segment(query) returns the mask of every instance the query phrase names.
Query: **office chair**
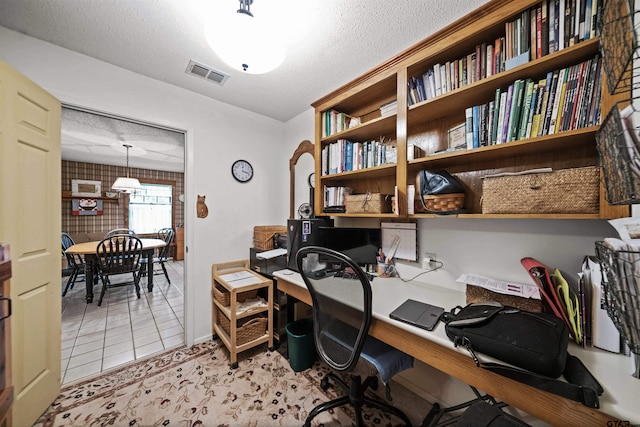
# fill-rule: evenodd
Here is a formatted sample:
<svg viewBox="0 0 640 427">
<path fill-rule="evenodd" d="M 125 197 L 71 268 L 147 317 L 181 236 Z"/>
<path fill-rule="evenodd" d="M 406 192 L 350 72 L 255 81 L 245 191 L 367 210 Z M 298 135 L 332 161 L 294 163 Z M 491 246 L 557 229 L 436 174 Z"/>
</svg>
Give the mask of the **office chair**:
<svg viewBox="0 0 640 427">
<path fill-rule="evenodd" d="M 84 272 L 86 266 L 82 256 L 75 254 L 69 254 L 65 251 L 70 247 L 75 244 L 75 243 L 71 236 L 65 232 L 61 232 L 61 245 L 62 251 L 67 261 L 67 264 L 71 271 L 63 292 L 62 296 L 66 295 L 69 289 L 72 289 L 81 272 Z"/>
<path fill-rule="evenodd" d="M 160 248 L 158 252 L 158 256 L 155 257 L 150 261 L 154 264 L 160 264 L 165 277 L 170 285 L 171 283 L 165 266 L 165 262 L 167 262 L 169 257 L 169 253 L 171 249 L 170 245 L 173 239 L 174 233 L 173 228 L 163 228 L 157 232 L 157 238 L 161 240 L 165 241 L 166 245 Z M 147 258 L 144 258 L 140 261 L 143 265 L 142 275 L 145 276 L 147 271 L 145 267 L 148 261 Z"/>
<path fill-rule="evenodd" d="M 102 282 L 102 289 L 97 306 L 100 306 L 107 288 L 134 284 L 137 297 L 140 298 L 140 288 L 139 283 L 141 275 L 142 242 L 139 238 L 125 234 L 119 234 L 103 239 L 98 245 L 96 251 L 96 261 L 98 268 L 98 272 Z M 112 284 L 110 280 L 110 276 L 125 274 L 133 274 L 133 282 L 129 282 Z"/>
<path fill-rule="evenodd" d="M 132 230 L 127 228 L 116 228 L 118 229 L 113 229 L 108 232 L 105 234 L 105 238 L 108 238 L 115 235 L 126 234 L 132 236 L 136 236 L 137 238 L 137 234 Z"/>
<path fill-rule="evenodd" d="M 349 404 L 355 409 L 356 425 L 363 426 L 362 411 L 363 405 L 379 409 L 397 416 L 409 427 L 412 423 L 402 411 L 388 403 L 369 397 L 366 393 L 369 388 L 376 390 L 378 386 L 378 373 L 386 386 L 392 375 L 413 366 L 413 358 L 398 350 L 368 335 L 372 314 L 372 293 L 369 280 L 360 267 L 346 255 L 326 248 L 314 246 L 305 246 L 298 251 L 296 257 L 297 266 L 312 298 L 312 309 L 315 344 L 318 355 L 333 371 L 326 375 L 321 382 L 322 389 L 327 390 L 330 380 L 344 390 L 348 395 L 317 405 L 309 414 L 304 424 L 309 427 L 313 418 L 323 411 Z M 348 372 L 350 379 L 349 385 L 336 374 Z"/>
</svg>

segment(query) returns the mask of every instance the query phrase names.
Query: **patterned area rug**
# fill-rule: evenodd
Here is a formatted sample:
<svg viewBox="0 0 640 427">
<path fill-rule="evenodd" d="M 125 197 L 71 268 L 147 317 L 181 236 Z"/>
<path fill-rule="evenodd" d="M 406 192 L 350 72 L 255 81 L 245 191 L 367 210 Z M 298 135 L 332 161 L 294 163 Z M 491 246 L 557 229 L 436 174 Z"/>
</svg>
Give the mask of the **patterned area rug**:
<svg viewBox="0 0 640 427">
<path fill-rule="evenodd" d="M 297 373 L 292 370 L 287 359 L 277 352 L 268 352 L 263 345 L 239 354 L 239 368 L 229 369 L 227 349 L 216 341 L 209 341 L 189 348 L 182 347 L 65 387 L 58 398 L 38 420 L 34 426 L 215 426 L 301 426 L 309 411 L 319 403 L 336 397 L 333 388 L 323 391 L 320 387 L 320 381 L 328 370 L 317 361 L 312 368 Z M 403 409 L 415 424 L 420 424 L 420 416 L 428 412 L 429 405 L 395 383 L 393 387 L 394 404 Z M 352 410 L 346 408 L 324 412 L 314 419 L 313 425 L 352 425 Z M 399 420 L 376 410 L 364 408 L 365 423 L 374 426 L 399 426 Z"/>
</svg>

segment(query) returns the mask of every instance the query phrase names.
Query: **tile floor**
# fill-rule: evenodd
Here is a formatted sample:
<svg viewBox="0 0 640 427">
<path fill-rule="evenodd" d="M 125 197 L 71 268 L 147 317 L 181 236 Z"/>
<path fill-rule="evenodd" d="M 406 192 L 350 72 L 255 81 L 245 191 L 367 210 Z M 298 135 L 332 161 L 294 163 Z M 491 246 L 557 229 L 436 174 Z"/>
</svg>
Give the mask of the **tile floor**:
<svg viewBox="0 0 640 427">
<path fill-rule="evenodd" d="M 141 298 L 137 299 L 133 285 L 107 289 L 101 307 L 96 306 L 102 284 L 96 284 L 94 290 L 95 296 L 93 304 L 86 304 L 86 294 L 84 281 L 77 280 L 73 288 L 62 299 L 62 383 L 66 384 L 170 348 L 178 347 L 184 343 L 183 299 L 183 261 L 165 263 L 171 280 L 169 285 L 163 273 L 154 275 L 154 288 L 151 294 L 146 289 L 146 277 L 141 278 Z M 62 276 L 63 288 L 69 276 Z M 122 279 L 130 281 L 130 275 L 123 275 Z M 121 279 L 115 277 L 114 283 Z"/>
</svg>

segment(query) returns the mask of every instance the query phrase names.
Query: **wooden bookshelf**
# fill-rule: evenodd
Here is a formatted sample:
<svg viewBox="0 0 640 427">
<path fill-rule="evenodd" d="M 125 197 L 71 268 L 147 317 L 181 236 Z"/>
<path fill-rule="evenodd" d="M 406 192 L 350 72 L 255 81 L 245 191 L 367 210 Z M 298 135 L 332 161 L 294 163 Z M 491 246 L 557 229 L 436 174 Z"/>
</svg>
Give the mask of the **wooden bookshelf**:
<svg viewBox="0 0 640 427">
<path fill-rule="evenodd" d="M 407 185 L 414 184 L 416 174 L 423 169 L 433 170 L 446 169 L 460 180 L 465 190 L 465 208 L 468 212 L 457 217 L 484 218 L 536 218 L 609 219 L 629 216 L 629 206 L 612 206 L 607 203 L 603 183 L 600 184 L 600 207 L 598 213 L 570 214 L 482 214 L 482 176 L 492 173 L 519 171 L 549 166 L 555 170 L 600 165 L 595 137 L 600 125 L 594 125 L 552 134 L 466 150 L 435 154 L 447 148 L 447 131 L 465 121 L 465 108 L 492 101 L 498 88 L 503 89 L 518 79 L 540 79 L 550 72 L 589 60 L 598 55 L 600 44 L 599 36 L 592 36 L 559 50 L 453 89 L 443 94 L 418 102 L 410 102 L 408 83 L 410 78 L 422 75 L 433 66 L 455 60 L 475 51 L 477 45 L 492 43 L 495 39 L 505 35 L 505 26 L 541 2 L 534 0 L 493 0 L 359 77 L 313 103 L 315 110 L 315 188 L 338 186 L 351 187 L 356 194 L 369 191 L 392 195 L 398 187 L 398 214 L 380 214 L 379 217 L 430 217 L 430 214 L 407 215 Z M 361 170 L 323 175 L 322 150 L 339 139 L 346 139 L 356 142 L 378 140 L 382 137 L 394 140 L 397 148 L 397 162 L 391 165 L 387 164 Z M 323 118 L 324 112 L 332 109 L 361 119 L 360 125 L 327 136 Z M 615 101 L 628 99 L 628 93 L 610 95 L 606 89 L 606 77 L 603 70 L 600 117 L 604 118 Z M 397 99 L 397 114 L 381 117 L 380 106 Z M 416 144 L 426 153 L 424 157 L 407 161 L 407 148 Z M 315 191 L 315 215 L 323 215 L 323 191 Z M 340 214 L 336 216 L 371 217 L 372 214 Z"/>
</svg>

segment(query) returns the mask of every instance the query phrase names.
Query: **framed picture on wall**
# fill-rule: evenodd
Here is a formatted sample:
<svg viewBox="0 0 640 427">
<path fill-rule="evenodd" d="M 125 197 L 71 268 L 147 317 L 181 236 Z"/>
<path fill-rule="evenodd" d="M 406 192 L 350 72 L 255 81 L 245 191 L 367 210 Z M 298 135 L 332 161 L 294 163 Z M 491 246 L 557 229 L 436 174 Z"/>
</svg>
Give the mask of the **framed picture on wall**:
<svg viewBox="0 0 640 427">
<path fill-rule="evenodd" d="M 72 179 L 72 196 L 77 197 L 101 197 L 101 181 L 86 180 Z"/>
<path fill-rule="evenodd" d="M 80 199 L 72 199 L 72 216 L 99 215 L 103 215 L 103 201 L 101 200 L 85 198 Z"/>
</svg>

